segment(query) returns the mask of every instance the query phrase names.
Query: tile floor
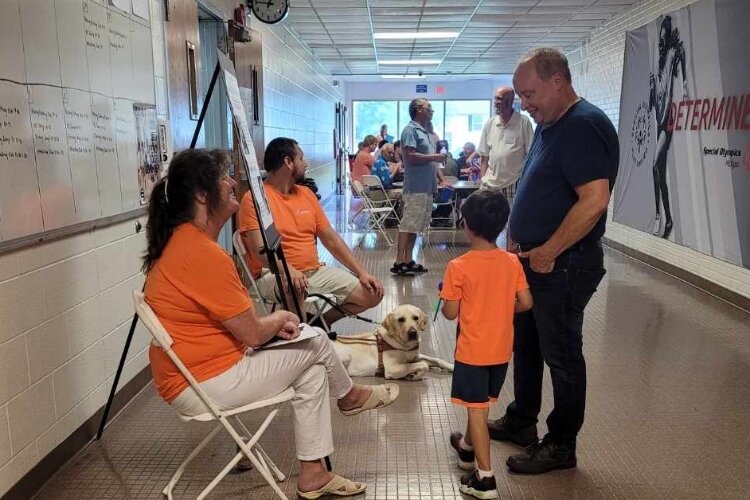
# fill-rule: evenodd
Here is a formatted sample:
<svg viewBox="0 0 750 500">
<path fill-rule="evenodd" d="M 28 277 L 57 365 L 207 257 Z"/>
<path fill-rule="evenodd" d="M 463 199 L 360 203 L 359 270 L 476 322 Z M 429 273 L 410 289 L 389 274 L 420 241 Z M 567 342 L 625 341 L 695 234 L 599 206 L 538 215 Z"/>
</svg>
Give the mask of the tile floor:
<svg viewBox="0 0 750 500">
<path fill-rule="evenodd" d="M 497 442 L 491 448 L 501 498 L 566 499 L 596 499 L 600 498 L 647 499 L 749 498 L 750 475 L 750 315 L 685 284 L 609 249 L 605 254 L 608 273 L 587 310 L 584 335 L 589 377 L 587 418 L 579 440 L 579 468 L 535 477 L 509 474 L 503 462 L 517 448 Z M 446 443 L 450 431 L 464 427 L 465 413 L 449 403 L 450 375 L 433 371 L 421 382 L 401 382 L 401 397 L 389 408 L 346 418 L 334 411 L 335 471 L 369 484 L 365 499 L 461 499 L 456 483 L 460 473 Z M 207 432 L 208 424 L 183 424 L 149 386 L 112 422 L 102 441 L 91 444 L 52 478 L 37 499 L 156 499 L 176 466 Z M 343 228 L 347 214 L 336 200 L 325 208 L 367 267 L 384 281 L 387 294 L 380 306 L 366 315 L 379 320 L 398 303 L 413 303 L 433 314 L 437 287 L 445 262 L 467 250 L 463 237 L 447 232 L 433 232 L 419 257 L 432 271 L 416 278 L 391 278 L 388 272 L 394 252 L 379 237 L 350 233 Z M 177 485 L 176 498 L 194 498 L 233 453 L 229 438 L 219 437 Z M 289 478 L 281 487 L 294 499 L 296 466 L 290 428 L 290 410 L 285 406 L 262 442 Z M 271 500 L 272 493 L 255 471 L 228 475 L 210 498 Z M 450 360 L 454 343 L 454 325 L 440 316 L 424 338 L 423 351 Z M 335 326 L 341 334 L 369 331 L 370 324 L 346 319 Z M 511 374 L 490 417 L 498 417 L 513 395 Z M 551 389 L 547 379 L 543 413 L 550 410 Z M 331 261 L 331 256 L 322 250 L 321 259 Z M 250 424 L 259 422 L 259 416 L 248 419 Z"/>
</svg>

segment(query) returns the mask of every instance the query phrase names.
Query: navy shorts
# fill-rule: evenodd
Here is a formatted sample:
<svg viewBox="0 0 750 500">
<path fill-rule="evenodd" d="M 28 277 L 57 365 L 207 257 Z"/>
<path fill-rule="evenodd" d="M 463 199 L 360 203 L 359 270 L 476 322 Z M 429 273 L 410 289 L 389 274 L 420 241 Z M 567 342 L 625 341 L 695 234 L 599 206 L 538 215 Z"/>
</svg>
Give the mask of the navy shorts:
<svg viewBox="0 0 750 500">
<path fill-rule="evenodd" d="M 498 397 L 506 376 L 508 364 L 489 365 L 485 366 L 471 365 L 455 361 L 451 392 L 451 401 L 456 404 L 472 408 L 488 408 L 491 403 L 496 401 Z"/>
</svg>

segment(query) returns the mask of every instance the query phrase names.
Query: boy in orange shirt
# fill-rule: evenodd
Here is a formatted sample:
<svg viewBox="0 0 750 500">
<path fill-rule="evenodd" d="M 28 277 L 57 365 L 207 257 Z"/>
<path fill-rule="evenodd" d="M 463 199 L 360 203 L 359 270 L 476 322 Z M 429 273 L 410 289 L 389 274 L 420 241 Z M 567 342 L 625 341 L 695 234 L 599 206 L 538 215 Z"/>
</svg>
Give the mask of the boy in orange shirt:
<svg viewBox="0 0 750 500">
<path fill-rule="evenodd" d="M 497 498 L 496 482 L 492 471 L 490 459 L 490 440 L 487 428 L 489 405 L 498 398 L 512 354 L 514 313 L 529 310 L 532 306 L 532 297 L 521 265 L 517 256 L 498 248 L 494 242 L 506 225 L 510 211 L 508 202 L 498 189 L 482 189 L 468 197 L 462 207 L 462 227 L 470 241 L 470 250 L 465 254 L 449 262 L 445 272 L 441 296 L 444 301 L 442 312 L 447 319 L 459 318 L 451 396 L 452 403 L 467 407 L 468 419 L 466 435 L 456 432 L 450 435 L 450 445 L 458 455 L 460 468 L 473 471 L 460 478 L 460 492 L 480 499 Z"/>
</svg>

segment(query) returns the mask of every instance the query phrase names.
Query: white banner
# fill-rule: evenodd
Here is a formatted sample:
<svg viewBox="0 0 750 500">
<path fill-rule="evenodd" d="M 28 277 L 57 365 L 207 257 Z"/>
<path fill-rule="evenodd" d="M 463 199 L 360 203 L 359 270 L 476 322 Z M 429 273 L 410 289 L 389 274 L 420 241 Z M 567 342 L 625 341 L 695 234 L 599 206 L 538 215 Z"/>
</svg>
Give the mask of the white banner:
<svg viewBox="0 0 750 500">
<path fill-rule="evenodd" d="M 626 39 L 619 130 L 621 145 L 620 172 L 614 195 L 614 220 L 750 269 L 750 59 L 747 54 L 750 46 L 750 2 L 746 0 L 703 0 L 662 16 L 642 27 L 627 33 Z"/>
</svg>

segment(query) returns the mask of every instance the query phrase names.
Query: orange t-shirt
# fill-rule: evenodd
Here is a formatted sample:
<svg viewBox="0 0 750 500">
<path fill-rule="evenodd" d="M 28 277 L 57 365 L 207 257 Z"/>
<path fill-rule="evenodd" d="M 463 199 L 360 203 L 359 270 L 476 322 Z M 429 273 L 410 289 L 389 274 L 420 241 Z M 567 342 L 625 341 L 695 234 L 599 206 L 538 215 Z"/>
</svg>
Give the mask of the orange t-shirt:
<svg viewBox="0 0 750 500">
<path fill-rule="evenodd" d="M 352 169 L 352 179 L 361 182 L 364 175 L 371 175 L 372 168 L 375 162 L 374 157 L 367 151 L 360 151 L 355 158 Z"/>
<path fill-rule="evenodd" d="M 473 250 L 449 262 L 445 272 L 441 296 L 445 300 L 460 301 L 459 312 L 459 334 L 456 347 L 455 359 L 460 362 L 472 365 L 493 365 L 509 362 L 512 356 L 513 336 L 513 320 L 515 312 L 516 293 L 529 288 L 521 264 L 516 255 L 498 249 L 484 251 Z"/>
<path fill-rule="evenodd" d="M 314 193 L 309 188 L 302 186 L 294 186 L 289 195 L 284 195 L 267 182 L 263 184 L 274 224 L 281 237 L 281 243 L 285 258 L 293 267 L 302 272 L 316 270 L 320 265 L 317 249 L 317 236 L 331 225 Z M 251 194 L 249 190 L 242 198 L 239 213 L 239 232 L 259 230 L 259 225 Z M 248 252 L 250 269 L 254 277 L 258 278 L 261 268 L 261 263 L 252 258 L 252 254 Z"/>
<path fill-rule="evenodd" d="M 224 372 L 240 361 L 246 349 L 245 345 L 234 337 L 221 323 L 254 307 L 237 273 L 233 260 L 209 235 L 190 223 L 184 223 L 175 229 L 162 255 L 148 273 L 145 285 L 146 300 L 173 339 L 173 349 L 198 382 L 206 381 Z M 169 403 L 189 386 L 187 381 L 160 347 L 151 345 L 149 352 L 150 364 L 158 393 Z"/>
</svg>

